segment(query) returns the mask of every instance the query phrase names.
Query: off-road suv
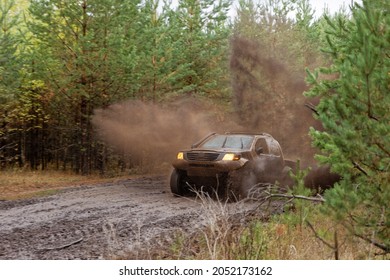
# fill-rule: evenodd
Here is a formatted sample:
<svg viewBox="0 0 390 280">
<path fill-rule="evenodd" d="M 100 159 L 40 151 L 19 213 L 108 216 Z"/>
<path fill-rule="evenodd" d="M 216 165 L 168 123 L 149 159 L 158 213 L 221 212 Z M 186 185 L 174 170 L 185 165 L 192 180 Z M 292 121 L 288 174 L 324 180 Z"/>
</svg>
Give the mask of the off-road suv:
<svg viewBox="0 0 390 280">
<path fill-rule="evenodd" d="M 170 184 L 171 190 L 174 195 L 182 196 L 188 193 L 192 188 L 200 188 L 213 189 L 221 197 L 229 197 L 232 195 L 237 198 L 247 196 L 251 186 L 261 183 L 274 183 L 284 179 L 287 175 L 290 168 L 288 162 L 284 158 L 280 145 L 271 135 L 264 133 L 257 134 L 247 133 L 228 133 L 222 134 L 212 133 L 200 141 L 195 144 L 188 150 L 179 151 L 176 158 L 173 163 L 174 170 L 171 175 Z"/>
</svg>

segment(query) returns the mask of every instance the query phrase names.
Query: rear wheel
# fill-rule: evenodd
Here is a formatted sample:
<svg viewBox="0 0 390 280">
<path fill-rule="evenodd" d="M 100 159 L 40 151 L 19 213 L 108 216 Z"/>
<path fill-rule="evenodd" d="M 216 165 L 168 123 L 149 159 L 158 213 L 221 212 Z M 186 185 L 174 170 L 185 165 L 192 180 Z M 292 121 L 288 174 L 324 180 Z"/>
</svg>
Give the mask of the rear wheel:
<svg viewBox="0 0 390 280">
<path fill-rule="evenodd" d="M 170 180 L 170 184 L 171 192 L 176 196 L 180 196 L 184 195 L 186 191 L 185 178 L 186 177 L 184 171 L 176 169 L 175 168 L 172 172 Z"/>
<path fill-rule="evenodd" d="M 290 174 L 291 173 L 293 169 L 291 167 L 287 166 L 285 166 L 282 171 L 281 173 L 280 180 L 280 185 L 285 188 L 288 187 L 292 187 L 294 185 L 294 181 Z"/>
</svg>

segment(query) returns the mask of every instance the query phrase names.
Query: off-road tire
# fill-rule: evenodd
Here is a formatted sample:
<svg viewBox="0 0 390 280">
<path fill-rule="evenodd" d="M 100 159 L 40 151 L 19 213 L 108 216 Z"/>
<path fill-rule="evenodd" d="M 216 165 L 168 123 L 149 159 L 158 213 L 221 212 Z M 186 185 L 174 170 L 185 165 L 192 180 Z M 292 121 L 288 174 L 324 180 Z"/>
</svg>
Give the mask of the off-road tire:
<svg viewBox="0 0 390 280">
<path fill-rule="evenodd" d="M 237 170 L 232 171 L 227 175 L 226 186 L 225 196 L 228 201 L 235 202 L 244 199 L 248 197 L 250 188 L 256 182 L 252 166 L 249 162 L 248 164 L 241 168 Z"/>
<path fill-rule="evenodd" d="M 227 176 L 226 183 L 226 187 L 223 194 L 222 198 L 227 201 L 230 202 L 236 202 L 240 200 L 243 196 L 240 189 L 241 179 L 242 177 L 240 173 L 236 171 L 231 171 Z"/>
<path fill-rule="evenodd" d="M 185 178 L 186 176 L 184 171 L 176 169 L 174 169 L 171 174 L 170 180 L 170 184 L 171 192 L 172 192 L 174 196 L 183 196 L 186 192 L 187 189 L 185 183 Z"/>
</svg>

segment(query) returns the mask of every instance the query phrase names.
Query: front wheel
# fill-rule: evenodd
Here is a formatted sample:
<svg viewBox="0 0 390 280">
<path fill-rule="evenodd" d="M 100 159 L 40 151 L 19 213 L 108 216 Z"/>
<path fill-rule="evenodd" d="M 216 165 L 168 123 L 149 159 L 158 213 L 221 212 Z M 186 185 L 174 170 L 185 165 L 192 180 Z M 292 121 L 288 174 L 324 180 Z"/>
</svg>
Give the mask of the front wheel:
<svg viewBox="0 0 390 280">
<path fill-rule="evenodd" d="M 230 201 L 235 202 L 248 197 L 250 193 L 251 187 L 256 184 L 256 178 L 253 169 L 252 165 L 249 163 L 240 169 L 229 172 L 227 177 L 226 192 L 226 196 Z"/>
<path fill-rule="evenodd" d="M 184 171 L 178 170 L 179 169 L 174 169 L 172 172 L 170 180 L 170 184 L 171 192 L 176 196 L 181 196 L 185 194 L 186 187 L 185 186 L 185 182 L 184 180 L 185 176 Z"/>
</svg>

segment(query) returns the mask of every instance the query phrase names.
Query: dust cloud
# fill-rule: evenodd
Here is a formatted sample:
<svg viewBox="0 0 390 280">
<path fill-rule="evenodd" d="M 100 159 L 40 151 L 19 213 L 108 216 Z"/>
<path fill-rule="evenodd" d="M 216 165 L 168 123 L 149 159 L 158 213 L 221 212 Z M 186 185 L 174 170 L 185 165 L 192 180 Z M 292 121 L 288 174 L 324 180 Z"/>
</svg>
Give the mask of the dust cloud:
<svg viewBox="0 0 390 280">
<path fill-rule="evenodd" d="M 131 160 L 132 164 L 137 165 L 143 165 L 151 168 L 155 165 L 172 162 L 178 150 L 183 149 L 188 149 L 193 144 L 212 132 L 223 132 L 239 126 L 221 116 L 211 105 L 208 105 L 193 98 L 189 97 L 178 100 L 169 104 L 160 104 L 138 101 L 131 101 L 115 104 L 105 109 L 96 110 L 92 120 L 100 138 L 112 146 L 116 152 Z"/>
<path fill-rule="evenodd" d="M 315 103 L 315 101 L 306 99 L 302 94 L 308 88 L 305 82 L 305 74 L 304 69 L 295 69 L 272 55 L 267 47 L 256 41 L 237 36 L 231 39 L 231 50 L 230 67 L 232 75 L 233 102 L 239 123 L 251 130 L 270 133 L 280 143 L 287 158 L 294 159 L 298 158 L 312 165 L 315 151 L 311 146 L 311 140 L 308 134 L 310 127 L 320 128 L 320 123 L 314 119 L 310 110 L 305 107 L 305 103 Z"/>
</svg>

